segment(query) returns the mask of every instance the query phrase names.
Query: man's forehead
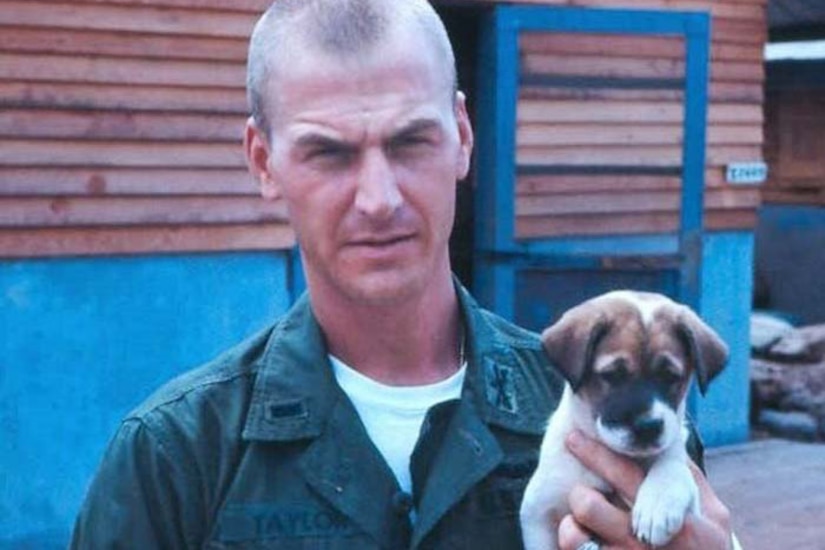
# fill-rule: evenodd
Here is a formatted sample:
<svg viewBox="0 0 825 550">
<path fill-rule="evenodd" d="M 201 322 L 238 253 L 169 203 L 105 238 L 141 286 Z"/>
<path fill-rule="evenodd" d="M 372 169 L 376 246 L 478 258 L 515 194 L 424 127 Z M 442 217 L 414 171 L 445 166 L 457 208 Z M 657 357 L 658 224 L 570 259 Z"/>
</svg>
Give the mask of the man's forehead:
<svg viewBox="0 0 825 550">
<path fill-rule="evenodd" d="M 273 126 L 302 126 L 326 127 L 343 131 L 349 127 L 365 127 L 398 128 L 422 121 L 443 122 L 452 111 L 454 103 L 452 85 L 415 60 L 403 60 L 396 64 L 380 62 L 370 63 L 315 65 L 316 70 L 304 70 L 288 71 L 271 79 L 267 95 L 271 110 Z"/>
</svg>

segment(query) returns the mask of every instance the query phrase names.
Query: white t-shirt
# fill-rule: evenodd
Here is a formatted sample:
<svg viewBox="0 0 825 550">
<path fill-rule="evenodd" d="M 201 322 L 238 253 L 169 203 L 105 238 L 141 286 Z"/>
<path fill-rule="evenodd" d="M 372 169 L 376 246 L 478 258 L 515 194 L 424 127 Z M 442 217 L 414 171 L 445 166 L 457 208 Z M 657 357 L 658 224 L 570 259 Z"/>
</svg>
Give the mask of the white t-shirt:
<svg viewBox="0 0 825 550">
<path fill-rule="evenodd" d="M 466 363 L 452 376 L 436 383 L 418 386 L 389 386 L 378 382 L 358 372 L 330 354 L 330 359 L 336 379 L 355 407 L 369 436 L 382 455 L 394 474 L 402 490 L 412 494 L 412 485 L 410 471 L 410 458 L 418 438 L 423 421 L 428 410 L 438 403 L 459 398 L 466 371 Z"/>
</svg>

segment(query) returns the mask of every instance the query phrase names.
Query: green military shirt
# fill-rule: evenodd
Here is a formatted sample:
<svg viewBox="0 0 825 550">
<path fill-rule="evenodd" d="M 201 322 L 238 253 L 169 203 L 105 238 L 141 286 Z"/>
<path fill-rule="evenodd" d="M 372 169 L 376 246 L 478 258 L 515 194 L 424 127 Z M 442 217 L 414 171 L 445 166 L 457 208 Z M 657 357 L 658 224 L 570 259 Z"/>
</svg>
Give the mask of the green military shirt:
<svg viewBox="0 0 825 550">
<path fill-rule="evenodd" d="M 560 398 L 563 380 L 550 368 L 536 335 L 521 329 L 478 307 L 464 289 L 457 289 L 467 332 L 468 368 L 461 399 L 440 404 L 429 411 L 411 461 L 413 495 L 403 494 L 387 464 L 369 439 L 352 404 L 336 382 L 328 361 L 324 339 L 305 296 L 274 326 L 203 367 L 170 382 L 126 418 L 110 444 L 78 518 L 71 547 L 87 549 L 124 548 L 186 548 L 371 549 L 522 548 L 517 514 L 524 487 L 535 466 L 545 423 Z"/>
</svg>

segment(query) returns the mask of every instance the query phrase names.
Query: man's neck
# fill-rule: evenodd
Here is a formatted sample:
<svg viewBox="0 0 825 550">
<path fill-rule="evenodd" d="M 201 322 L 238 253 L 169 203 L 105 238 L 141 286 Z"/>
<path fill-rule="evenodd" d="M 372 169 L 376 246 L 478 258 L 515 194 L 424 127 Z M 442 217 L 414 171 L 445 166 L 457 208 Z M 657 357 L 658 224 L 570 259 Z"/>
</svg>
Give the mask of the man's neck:
<svg viewBox="0 0 825 550">
<path fill-rule="evenodd" d="M 377 381 L 391 385 L 418 385 L 436 382 L 454 374 L 459 367 L 463 334 L 461 316 L 451 275 L 445 279 L 430 285 L 420 293 L 408 297 L 401 301 L 384 304 L 367 304 L 362 302 L 318 300 L 313 296 L 313 309 L 325 335 L 330 353 L 361 373 Z"/>
</svg>

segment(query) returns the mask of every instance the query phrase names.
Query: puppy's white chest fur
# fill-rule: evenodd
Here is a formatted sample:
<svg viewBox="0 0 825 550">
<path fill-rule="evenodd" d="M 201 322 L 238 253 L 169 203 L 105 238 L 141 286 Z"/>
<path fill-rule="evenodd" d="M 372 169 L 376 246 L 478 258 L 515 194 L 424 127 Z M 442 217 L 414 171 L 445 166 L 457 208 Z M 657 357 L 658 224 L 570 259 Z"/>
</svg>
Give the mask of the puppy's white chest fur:
<svg viewBox="0 0 825 550">
<path fill-rule="evenodd" d="M 720 338 L 690 310 L 658 294 L 617 291 L 594 298 L 572 309 L 542 334 L 542 342 L 550 360 L 566 378 L 568 383 L 556 412 L 551 416 L 541 447 L 538 466 L 526 489 L 521 509 L 521 524 L 526 550 L 544 550 L 557 548 L 556 534 L 559 523 L 569 512 L 568 495 L 576 484 L 585 484 L 601 490 L 608 489 L 607 484 L 586 469 L 565 447 L 566 436 L 573 430 L 579 430 L 603 443 L 618 453 L 638 460 L 647 472 L 632 505 L 632 525 L 635 535 L 644 542 L 656 546 L 665 545 L 679 532 L 688 513 L 699 513 L 698 490 L 688 464 L 683 426 L 685 396 L 691 374 L 696 373 L 701 392 L 727 361 L 727 348 Z"/>
<path fill-rule="evenodd" d="M 568 496 L 575 485 L 582 484 L 603 492 L 611 490 L 606 482 L 585 468 L 565 447 L 565 437 L 575 428 L 592 437 L 598 437 L 593 424 L 581 421 L 582 413 L 589 414 L 589 410 L 567 385 L 557 411 L 551 418 L 541 446 L 539 464 L 525 491 L 520 513 L 525 550 L 542 550 L 558 548 L 556 537 L 558 526 L 565 515 L 569 514 Z M 641 540 L 654 546 L 664 545 L 680 530 L 688 513 L 700 514 L 698 489 L 687 464 L 687 457 L 683 437 L 680 438 L 653 460 L 632 506 L 632 525 L 634 534 Z"/>
</svg>

